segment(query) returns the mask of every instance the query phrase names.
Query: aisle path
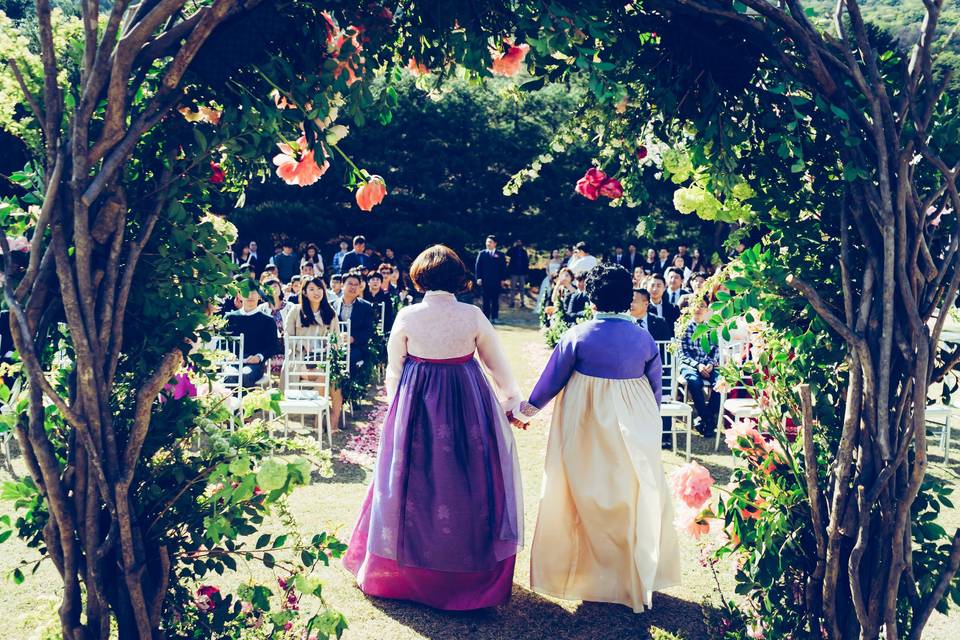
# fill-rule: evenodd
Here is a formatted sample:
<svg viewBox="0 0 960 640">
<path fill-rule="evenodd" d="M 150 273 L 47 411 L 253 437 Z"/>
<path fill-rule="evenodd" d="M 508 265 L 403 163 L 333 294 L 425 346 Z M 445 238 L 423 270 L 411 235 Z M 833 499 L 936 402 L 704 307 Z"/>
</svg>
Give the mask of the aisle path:
<svg viewBox="0 0 960 640">
<path fill-rule="evenodd" d="M 637 616 L 623 606 L 560 601 L 533 593 L 529 589 L 529 546 L 525 547 L 518 559 L 511 603 L 494 610 L 465 613 L 438 612 L 419 605 L 365 597 L 355 586 L 351 576 L 339 566 L 325 572 L 325 595 L 348 617 L 350 628 L 345 637 L 349 640 L 466 639 L 474 640 L 617 639 L 666 638 L 676 637 L 694 640 L 707 637 L 701 618 L 699 603 L 710 587 L 708 571 L 699 565 L 697 548 L 684 543 L 684 578 L 693 578 L 692 584 L 655 596 L 653 610 Z M 349 465 L 337 465 L 337 477 L 329 482 L 299 491 L 294 507 L 301 524 L 317 523 L 321 526 L 339 527 L 343 538 L 347 537 L 368 482 L 368 472 Z M 530 314 L 508 314 L 504 315 L 507 323 L 497 328 L 523 390 L 529 392 L 548 354 Z M 533 535 L 548 425 L 543 419 L 534 422 L 529 431 L 516 433 L 524 486 L 527 546 Z"/>
</svg>

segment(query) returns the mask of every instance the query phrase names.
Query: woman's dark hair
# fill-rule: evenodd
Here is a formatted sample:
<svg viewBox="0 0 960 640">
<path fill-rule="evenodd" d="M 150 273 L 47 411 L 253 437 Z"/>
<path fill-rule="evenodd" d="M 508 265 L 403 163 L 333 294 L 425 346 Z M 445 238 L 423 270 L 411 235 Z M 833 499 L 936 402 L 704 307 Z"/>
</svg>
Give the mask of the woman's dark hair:
<svg viewBox="0 0 960 640">
<path fill-rule="evenodd" d="M 320 257 L 320 251 L 318 247 L 315 243 L 309 243 L 306 247 L 304 253 L 304 259 L 311 263 L 315 264 L 319 263 Z M 314 255 L 312 259 L 308 255 L 311 249 L 314 251 Z"/>
<path fill-rule="evenodd" d="M 598 312 L 624 312 L 629 309 L 633 296 L 633 290 L 632 277 L 628 271 L 619 265 L 599 264 L 590 270 L 587 275 L 586 290 L 588 296 Z"/>
<path fill-rule="evenodd" d="M 329 325 L 336 314 L 329 301 L 326 294 L 326 285 L 322 277 L 317 277 L 307 280 L 302 289 L 300 310 L 301 322 L 302 326 L 306 327 L 318 324 Z M 317 319 L 307 296 L 307 288 L 310 284 L 314 284 L 324 292 L 320 302 L 319 308 L 320 320 Z"/>
<path fill-rule="evenodd" d="M 451 249 L 445 245 L 437 244 L 423 251 L 413 262 L 410 268 L 410 276 L 415 287 L 420 291 L 444 291 L 456 294 L 469 288 L 469 284 L 465 265 L 457 254 Z"/>
</svg>

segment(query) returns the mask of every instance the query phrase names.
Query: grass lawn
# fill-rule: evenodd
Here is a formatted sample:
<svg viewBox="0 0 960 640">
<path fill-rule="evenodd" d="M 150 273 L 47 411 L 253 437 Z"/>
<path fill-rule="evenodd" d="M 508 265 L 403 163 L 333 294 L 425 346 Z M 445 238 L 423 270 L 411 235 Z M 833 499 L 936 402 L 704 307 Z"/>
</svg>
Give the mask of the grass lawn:
<svg viewBox="0 0 960 640">
<path fill-rule="evenodd" d="M 655 595 L 653 609 L 637 616 L 623 606 L 559 601 L 529 591 L 529 547 L 519 554 L 511 603 L 495 610 L 455 614 L 435 611 L 418 605 L 365 597 L 355 586 L 351 575 L 337 565 L 323 571 L 325 597 L 346 615 L 350 626 L 344 638 L 360 640 L 455 639 L 487 640 L 600 639 L 682 638 L 689 640 L 708 638 L 699 603 L 707 596 L 715 597 L 716 585 L 710 570 L 700 565 L 700 545 L 681 536 L 683 586 Z M 370 470 L 335 461 L 335 477 L 296 491 L 290 505 L 305 533 L 336 531 L 346 540 L 366 489 Z M 46 563 L 20 587 L 5 579 L 0 585 L 0 639 L 21 639 L 57 637 L 56 608 L 59 602 L 59 582 L 52 564 Z M 498 328 L 522 388 L 529 392 L 548 354 L 530 316 L 506 315 L 510 323 Z M 524 488 L 527 543 L 534 532 L 548 422 L 541 417 L 526 432 L 516 431 Z M 713 443 L 696 438 L 693 444 L 696 459 L 709 468 L 719 482 L 728 476 L 731 464 L 729 451 L 713 451 Z M 954 612 L 949 618 L 935 614 L 924 637 L 933 640 L 953 640 L 960 637 L 960 613 Z M 19 562 L 35 557 L 20 541 L 12 539 L 0 546 L 0 574 L 5 575 Z M 242 567 L 236 573 L 210 582 L 228 587 L 249 577 L 248 570 Z M 957 461 L 950 471 L 941 466 L 935 449 L 932 472 L 957 482 Z M 718 567 L 725 592 L 732 593 L 732 566 L 722 563 Z M 682 456 L 668 452 L 664 454 L 667 473 L 684 462 Z M 945 514 L 942 523 L 949 528 L 960 526 L 960 509 Z M 250 568 L 262 579 L 263 569 Z M 10 508 L 4 503 L 0 514 Z"/>
</svg>

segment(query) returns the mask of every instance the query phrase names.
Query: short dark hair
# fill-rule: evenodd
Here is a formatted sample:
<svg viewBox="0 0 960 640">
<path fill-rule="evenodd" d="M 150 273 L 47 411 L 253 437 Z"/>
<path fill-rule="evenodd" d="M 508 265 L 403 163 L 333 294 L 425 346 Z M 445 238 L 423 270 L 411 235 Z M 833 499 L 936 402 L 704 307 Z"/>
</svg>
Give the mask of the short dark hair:
<svg viewBox="0 0 960 640">
<path fill-rule="evenodd" d="M 372 271 L 367 277 L 368 282 L 374 279 L 378 279 L 382 282 L 383 280 L 383 276 L 377 271 Z"/>
<path fill-rule="evenodd" d="M 674 267 L 667 270 L 667 273 L 680 275 L 681 279 L 684 277 L 684 272 L 680 268 Z"/>
<path fill-rule="evenodd" d="M 661 281 L 665 286 L 666 282 L 666 281 L 663 275 L 659 273 L 654 273 L 650 275 L 651 279 L 652 279 Z"/>
<path fill-rule="evenodd" d="M 491 241 L 492 241 L 495 243 L 499 242 L 498 241 L 496 236 L 491 234 L 486 237 L 486 240 Z"/>
<path fill-rule="evenodd" d="M 421 252 L 410 266 L 410 277 L 418 291 L 444 291 L 456 294 L 469 288 L 465 265 L 455 251 L 444 245 L 437 244 Z"/>
<path fill-rule="evenodd" d="M 342 275 L 342 281 L 345 283 L 348 279 L 353 278 L 357 280 L 358 284 L 363 282 L 364 279 L 362 274 L 359 269 L 353 269 Z"/>
<path fill-rule="evenodd" d="M 333 274 L 330 278 L 330 282 L 338 281 L 341 282 L 343 281 L 343 276 L 340 274 Z"/>
<path fill-rule="evenodd" d="M 358 235 L 354 237 L 352 241 L 354 246 L 355 245 L 362 244 L 366 245 L 366 240 L 364 236 L 360 235 Z"/>
<path fill-rule="evenodd" d="M 585 281 L 587 278 L 587 274 L 586 272 L 582 272 L 576 275 L 575 276 L 575 280 L 578 281 Z"/>
<path fill-rule="evenodd" d="M 584 241 L 582 241 L 577 243 L 574 247 L 576 249 L 582 251 L 586 253 L 590 253 L 589 249 L 589 245 Z"/>
<path fill-rule="evenodd" d="M 274 271 L 278 271 L 278 268 L 275 266 L 277 265 L 269 264 L 264 267 L 263 271 L 268 271 L 272 270 Z"/>
<path fill-rule="evenodd" d="M 633 297 L 632 277 L 628 271 L 621 266 L 601 263 L 591 269 L 587 275 L 586 293 L 598 312 L 623 312 L 629 310 Z"/>
<path fill-rule="evenodd" d="M 650 300 L 650 295 L 649 291 L 645 288 L 634 288 L 632 293 L 636 294 L 638 293 L 642 296 L 649 302 Z"/>
<path fill-rule="evenodd" d="M 284 239 L 281 243 L 281 247 L 289 247 L 293 248 L 293 242 L 288 239 Z"/>
</svg>

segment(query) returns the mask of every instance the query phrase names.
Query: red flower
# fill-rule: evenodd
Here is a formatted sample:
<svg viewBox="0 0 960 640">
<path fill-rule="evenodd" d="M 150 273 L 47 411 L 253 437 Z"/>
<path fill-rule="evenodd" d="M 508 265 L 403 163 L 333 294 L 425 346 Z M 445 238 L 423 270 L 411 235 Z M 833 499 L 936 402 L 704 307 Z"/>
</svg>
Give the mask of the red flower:
<svg viewBox="0 0 960 640">
<path fill-rule="evenodd" d="M 604 172 L 595 168 L 590 168 L 585 174 L 576 184 L 575 191 L 590 200 L 596 200 L 600 195 L 613 199 L 622 197 L 623 193 L 623 188 L 621 183 L 616 178 L 608 178 Z"/>
<path fill-rule="evenodd" d="M 510 44 L 505 53 L 496 53 L 492 55 L 492 64 L 490 69 L 493 74 L 508 77 L 516 76 L 520 72 L 522 64 L 530 48 L 526 43 L 518 46 Z"/>
<path fill-rule="evenodd" d="M 642 160 L 647 157 L 648 152 L 645 146 L 640 145 L 636 152 L 636 156 L 638 160 Z"/>
<path fill-rule="evenodd" d="M 359 207 L 364 211 L 371 211 L 373 207 L 381 203 L 387 193 L 385 183 L 382 177 L 374 175 L 363 185 L 357 189 L 356 196 L 356 200 Z"/>
<path fill-rule="evenodd" d="M 225 173 L 221 166 L 217 163 L 212 161 L 210 163 L 211 175 L 209 179 L 210 183 L 217 185 L 225 183 Z"/>
<path fill-rule="evenodd" d="M 602 183 L 599 189 L 599 194 L 612 199 L 620 198 L 623 194 L 623 189 L 621 183 L 616 178 L 610 178 L 603 183 Z"/>
</svg>

